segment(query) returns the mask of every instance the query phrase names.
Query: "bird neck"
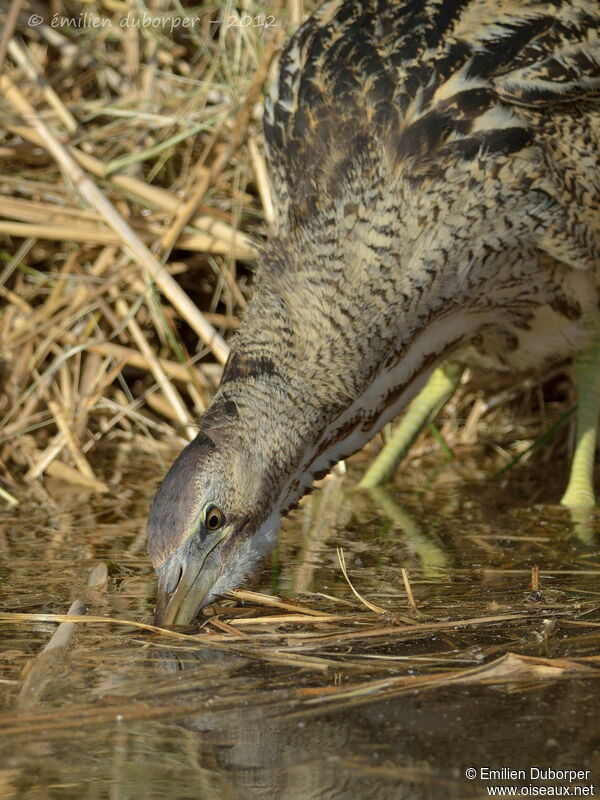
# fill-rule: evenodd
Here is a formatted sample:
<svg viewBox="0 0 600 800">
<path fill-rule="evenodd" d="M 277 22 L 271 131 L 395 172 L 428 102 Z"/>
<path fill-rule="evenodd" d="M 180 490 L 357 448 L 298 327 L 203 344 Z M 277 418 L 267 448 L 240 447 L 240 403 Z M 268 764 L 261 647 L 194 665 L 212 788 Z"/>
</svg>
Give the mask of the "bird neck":
<svg viewBox="0 0 600 800">
<path fill-rule="evenodd" d="M 522 243 L 536 240 L 531 227 L 536 218 L 512 208 L 520 227 L 510 223 L 500 241 L 495 218 L 478 213 L 479 195 L 448 190 L 434 206 L 427 192 L 415 192 L 408 181 L 394 175 L 384 159 L 368 159 L 368 169 L 362 169 L 359 157 L 345 184 L 316 200 L 307 218 L 287 217 L 283 234 L 269 245 L 257 275 L 255 293 L 236 337 L 218 396 L 233 400 L 242 419 L 238 428 L 246 451 L 272 495 L 272 504 L 283 513 L 335 463 L 360 449 L 418 393 L 437 364 L 475 336 L 497 337 L 499 329 L 526 328 L 531 307 L 553 293 L 550 284 L 542 288 L 537 250 Z M 445 176 L 461 186 L 465 179 L 465 166 Z"/>
<path fill-rule="evenodd" d="M 434 271 L 401 270 L 401 255 L 396 248 L 373 244 L 373 234 L 355 235 L 361 223 L 354 220 L 352 241 L 323 225 L 293 240 L 278 241 L 265 256 L 254 295 L 241 328 L 232 343 L 232 350 L 217 397 L 235 404 L 239 418 L 236 434 L 245 440 L 237 445 L 246 452 L 263 485 L 272 495 L 271 501 L 283 514 L 336 462 L 361 448 L 388 421 L 398 414 L 424 383 L 436 364 L 470 333 L 466 319 L 457 326 L 445 314 Z"/>
</svg>

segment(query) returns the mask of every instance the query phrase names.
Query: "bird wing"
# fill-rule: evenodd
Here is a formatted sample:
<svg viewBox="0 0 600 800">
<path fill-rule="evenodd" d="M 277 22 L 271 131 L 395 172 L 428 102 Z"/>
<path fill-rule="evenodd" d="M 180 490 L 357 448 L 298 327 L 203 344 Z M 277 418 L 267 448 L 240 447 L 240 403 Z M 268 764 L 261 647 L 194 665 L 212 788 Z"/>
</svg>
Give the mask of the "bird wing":
<svg viewBox="0 0 600 800">
<path fill-rule="evenodd" d="M 595 3 L 590 8 L 585 3 L 565 5 L 561 19 L 555 20 L 554 25 L 528 44 L 514 59 L 511 70 L 492 80 L 500 98 L 509 103 L 532 108 L 555 103 L 571 103 L 595 97 L 600 93 L 600 6 Z"/>
<path fill-rule="evenodd" d="M 530 114 L 521 114 L 519 109 L 585 101 L 600 90 L 600 7 L 596 0 L 554 0 L 548 3 L 531 0 L 471 0 L 330 0 L 298 30 L 281 57 L 278 81 L 264 115 L 265 136 L 280 225 L 289 226 L 318 211 L 324 197 L 332 197 L 356 155 L 371 147 L 373 138 L 385 139 L 398 161 L 410 161 L 413 178 L 435 175 L 436 166 L 452 158 L 472 158 L 483 149 L 508 154 L 529 146 L 535 133 Z"/>
</svg>

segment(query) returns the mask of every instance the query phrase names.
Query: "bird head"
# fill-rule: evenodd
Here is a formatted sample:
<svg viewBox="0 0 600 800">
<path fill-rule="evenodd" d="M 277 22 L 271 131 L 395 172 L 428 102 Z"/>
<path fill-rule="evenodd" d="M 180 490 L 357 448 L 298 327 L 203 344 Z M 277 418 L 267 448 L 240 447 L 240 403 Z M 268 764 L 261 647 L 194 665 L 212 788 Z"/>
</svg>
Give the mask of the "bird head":
<svg viewBox="0 0 600 800">
<path fill-rule="evenodd" d="M 226 429 L 213 428 L 208 434 L 202 431 L 182 452 L 173 464 L 162 482 L 153 501 L 148 522 L 148 548 L 159 579 L 155 620 L 157 624 L 186 624 L 192 621 L 200 609 L 228 590 L 237 587 L 257 566 L 273 547 L 280 521 L 280 513 L 272 511 L 273 501 L 268 490 L 268 480 L 261 476 L 242 443 Z"/>
</svg>

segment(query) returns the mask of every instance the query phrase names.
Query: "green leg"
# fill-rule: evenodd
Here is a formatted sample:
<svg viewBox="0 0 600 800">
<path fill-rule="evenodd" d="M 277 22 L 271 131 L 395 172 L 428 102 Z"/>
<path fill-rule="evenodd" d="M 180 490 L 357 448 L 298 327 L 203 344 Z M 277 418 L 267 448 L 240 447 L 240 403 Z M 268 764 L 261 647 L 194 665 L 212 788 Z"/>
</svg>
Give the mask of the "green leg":
<svg viewBox="0 0 600 800">
<path fill-rule="evenodd" d="M 425 387 L 409 406 L 405 414 L 390 440 L 382 449 L 358 484 L 359 488 L 373 488 L 386 481 L 427 423 L 433 419 L 454 393 L 465 367 L 455 362 L 449 362 L 435 369 Z"/>
<path fill-rule="evenodd" d="M 596 315 L 591 324 L 592 332 L 591 341 L 587 348 L 576 357 L 575 362 L 578 402 L 578 412 L 576 436 L 576 445 L 571 467 L 570 477 L 567 489 L 561 500 L 561 504 L 571 509 L 589 509 L 595 506 L 594 479 L 594 460 L 598 421 L 600 410 L 600 315 Z"/>
<path fill-rule="evenodd" d="M 384 487 L 376 487 L 369 490 L 370 496 L 389 520 L 401 528 L 405 536 L 405 540 L 419 560 L 425 577 L 439 576 L 439 570 L 448 567 L 451 561 L 450 557 L 433 536 L 422 530 L 416 520 L 404 509 L 396 503 Z"/>
</svg>

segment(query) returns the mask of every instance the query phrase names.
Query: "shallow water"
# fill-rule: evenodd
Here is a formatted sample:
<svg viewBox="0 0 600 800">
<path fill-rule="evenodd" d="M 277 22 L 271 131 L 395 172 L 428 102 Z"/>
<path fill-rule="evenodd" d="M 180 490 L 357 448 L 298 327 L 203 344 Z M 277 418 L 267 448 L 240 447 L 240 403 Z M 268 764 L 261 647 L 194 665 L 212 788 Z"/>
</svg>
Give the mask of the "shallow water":
<svg viewBox="0 0 600 800">
<path fill-rule="evenodd" d="M 330 477 L 286 524 L 274 563 L 264 569 L 256 588 L 337 616 L 337 621 L 267 625 L 235 618 L 282 613 L 281 609 L 235 605 L 215 609 L 226 630 L 205 621 L 206 642 L 169 638 L 113 624 L 79 624 L 68 647 L 35 659 L 56 629 L 55 622 L 3 623 L 0 650 L 0 798 L 303 798 L 487 798 L 490 785 L 522 787 L 528 797 L 541 787 L 593 786 L 600 793 L 600 722 L 597 711 L 600 668 L 599 517 L 575 526 L 564 509 L 532 503 L 559 496 L 554 480 L 526 468 L 514 474 L 506 486 L 492 480 L 464 483 L 469 464 L 433 467 L 392 492 L 373 496 L 349 491 L 353 478 Z M 84 598 L 90 614 L 150 622 L 155 580 L 145 550 L 144 523 L 152 488 L 161 471 L 154 458 L 126 456 L 128 466 L 111 496 L 95 496 L 57 484 L 50 486 L 53 508 L 32 500 L 0 517 L 0 612 L 65 613 L 74 597 Z M 375 614 L 357 600 L 343 577 L 335 550 L 340 545 L 355 589 L 387 613 Z M 109 565 L 108 591 L 86 588 L 89 571 L 99 561 Z M 583 779 L 557 778 L 541 781 L 531 768 L 590 771 Z M 493 782 L 483 769 L 526 770 L 523 780 L 505 776 Z M 399 568 L 407 568 L 418 611 L 410 610 Z M 502 659 L 508 652 L 549 661 Z M 540 567 L 539 586 L 531 587 L 533 566 Z M 114 473 L 114 461 L 107 457 L 105 478 Z"/>
</svg>

